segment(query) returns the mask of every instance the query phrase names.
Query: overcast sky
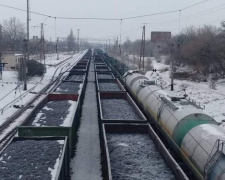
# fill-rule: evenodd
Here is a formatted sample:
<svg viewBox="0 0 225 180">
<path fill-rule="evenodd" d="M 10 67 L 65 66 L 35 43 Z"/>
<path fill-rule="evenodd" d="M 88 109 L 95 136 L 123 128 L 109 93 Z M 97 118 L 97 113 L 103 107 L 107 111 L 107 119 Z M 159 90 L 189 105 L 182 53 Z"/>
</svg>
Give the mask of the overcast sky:
<svg viewBox="0 0 225 180">
<path fill-rule="evenodd" d="M 124 0 L 30 0 L 30 10 L 36 12 L 46 14 L 51 16 L 93 18 L 116 18 L 120 19 L 122 18 L 169 11 L 178 10 L 184 8 L 202 1 L 203 0 Z M 55 41 L 55 37 L 66 37 L 72 28 L 73 29 L 74 35 L 77 36 L 77 29 L 80 29 L 80 36 L 84 38 L 92 38 L 111 39 L 111 41 L 120 34 L 120 21 L 79 20 L 64 20 L 56 19 L 56 26 L 57 30 L 55 34 L 55 20 L 51 18 L 46 19 L 46 17 L 33 14 L 31 14 L 30 29 L 30 38 L 34 35 L 40 36 L 40 28 L 35 28 L 31 26 L 40 26 L 40 23 L 45 22 L 45 37 L 49 40 L 50 38 Z M 126 38 L 133 40 L 141 38 L 141 27 L 143 23 L 147 23 L 146 30 L 146 38 L 149 39 L 151 31 L 171 31 L 173 35 L 179 33 L 179 11 L 173 13 L 128 20 L 123 20 L 121 25 L 122 33 L 122 41 L 126 40 Z M 225 0 L 209 0 L 203 3 L 182 11 L 181 12 L 180 31 L 186 27 L 193 25 L 197 27 L 210 24 L 219 27 L 222 20 L 225 19 Z M 24 12 L 0 6 L 0 22 L 13 16 L 17 17 L 26 25 L 26 12 Z M 1 0 L 0 4 L 2 4 L 19 8 L 26 10 L 26 6 L 27 0 Z"/>
</svg>

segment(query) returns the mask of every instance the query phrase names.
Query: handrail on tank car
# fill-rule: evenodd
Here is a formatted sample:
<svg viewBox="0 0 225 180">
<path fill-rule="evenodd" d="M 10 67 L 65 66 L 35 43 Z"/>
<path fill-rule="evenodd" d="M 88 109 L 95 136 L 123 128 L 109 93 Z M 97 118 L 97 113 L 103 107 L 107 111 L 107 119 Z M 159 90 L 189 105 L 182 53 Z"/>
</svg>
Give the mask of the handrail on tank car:
<svg viewBox="0 0 225 180">
<path fill-rule="evenodd" d="M 164 103 L 165 104 L 174 110 L 180 109 L 175 105 L 172 103 L 174 102 L 169 101 L 166 97 L 162 96 L 159 96 Z"/>
<path fill-rule="evenodd" d="M 208 171 L 217 160 L 219 158 L 221 154 L 225 154 L 224 152 L 224 148 L 225 142 L 224 140 L 217 139 L 209 156 L 206 162 L 206 164 L 204 168 L 204 173 L 205 179 L 207 179 L 208 173 Z M 215 153 L 213 155 L 213 152 L 216 147 Z"/>
<path fill-rule="evenodd" d="M 187 98 L 186 98 L 190 103 L 191 104 L 197 108 L 200 109 L 205 109 L 205 105 L 204 105 L 199 102 L 197 102 L 189 97 Z"/>
</svg>

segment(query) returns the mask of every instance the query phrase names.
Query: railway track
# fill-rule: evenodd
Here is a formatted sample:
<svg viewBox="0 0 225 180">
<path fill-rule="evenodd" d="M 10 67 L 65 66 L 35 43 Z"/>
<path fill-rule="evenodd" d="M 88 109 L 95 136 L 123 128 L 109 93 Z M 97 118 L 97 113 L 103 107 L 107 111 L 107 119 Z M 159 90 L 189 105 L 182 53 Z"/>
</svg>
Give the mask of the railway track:
<svg viewBox="0 0 225 180">
<path fill-rule="evenodd" d="M 69 71 L 82 57 L 86 52 L 85 51 L 82 55 L 78 54 L 78 57 L 76 61 L 74 62 L 73 62 L 76 57 L 73 57 L 69 60 L 59 65 L 55 71 L 51 79 L 49 84 L 44 88 L 31 100 L 23 107 L 19 110 L 17 111 L 4 122 L 0 127 L 0 150 L 5 146 L 16 133 L 17 131 L 17 126 L 22 122 L 15 123 L 15 122 L 17 118 L 19 118 L 24 112 L 30 108 L 32 109 L 32 104 L 40 98 L 41 98 L 41 95 L 46 94 L 52 91 L 59 83 L 62 79 L 65 72 Z M 22 97 L 18 97 L 1 109 L 5 109 L 11 106 L 17 102 Z M 40 82 L 27 91 L 23 94 L 22 95 L 23 98 L 25 96 L 34 90 Z M 62 70 L 65 68 L 66 68 L 64 71 Z M 57 76 L 57 74 L 58 70 L 59 72 Z M 70 64 L 68 67 L 67 64 Z M 14 126 L 13 123 L 14 123 L 16 124 Z"/>
<path fill-rule="evenodd" d="M 72 159 L 71 174 L 72 180 L 83 176 L 83 179 L 92 179 L 93 176 L 96 179 L 104 179 L 108 180 L 117 179 L 133 179 L 133 177 L 138 177 L 141 179 L 154 179 L 154 175 L 164 172 L 160 179 L 173 179 L 172 171 L 175 172 L 177 179 L 187 179 L 186 176 L 157 136 L 149 125 L 144 115 L 115 76 L 111 69 L 100 56 L 95 54 L 94 60 L 91 60 L 88 76 L 87 86 L 84 98 L 84 102 L 82 107 L 81 122 L 78 133 L 78 142 L 75 147 L 76 156 Z M 101 158 L 99 156 L 99 145 L 96 136 L 100 136 Z M 155 169 L 157 163 L 161 164 L 160 173 L 156 167 Z M 99 130 L 95 130 L 97 122 L 99 122 Z M 154 148 L 155 155 L 149 150 Z M 98 170 L 102 168 L 102 177 Z M 164 162 L 163 157 L 169 161 Z M 97 99 L 92 97 L 97 95 Z M 96 88 L 93 87 L 95 83 Z M 160 156 L 159 151 L 162 153 Z M 154 161 L 153 165 L 150 164 Z M 98 118 L 96 115 L 98 112 Z"/>
<path fill-rule="evenodd" d="M 48 136 L 54 139 L 66 136 L 68 141 L 67 151 L 62 152 L 63 158 L 70 158 L 75 153 L 74 159 L 70 160 L 75 163 L 69 167 L 69 161 L 65 161 L 65 164 L 56 170 L 62 175 L 58 179 L 63 180 L 72 178 L 81 177 L 84 179 L 91 179 L 95 177 L 98 179 L 113 179 L 118 176 L 121 179 L 128 179 L 133 176 L 138 176 L 149 180 L 150 174 L 154 177 L 160 174 L 161 179 L 166 179 L 175 176 L 183 180 L 187 178 L 179 166 L 175 161 L 147 121 L 144 115 L 127 92 L 119 81 L 114 76 L 110 69 L 99 56 L 95 54 L 95 59 L 91 58 L 89 53 L 88 61 L 83 57 L 80 63 L 75 65 L 71 64 L 72 68 L 65 79 L 63 74 L 70 69 L 66 67 L 57 68 L 57 72 L 52 78 L 52 84 L 32 103 L 21 114 L 17 120 L 22 122 L 19 126 L 17 131 L 16 126 L 14 122 L 10 123 L 7 129 L 12 129 L 3 137 L 1 145 L 6 145 L 13 136 L 18 132 L 18 136 L 13 138 L 9 145 L 1 152 L 4 154 L 9 151 L 12 144 L 19 151 L 14 142 L 21 140 L 21 144 L 32 138 L 36 144 L 39 138 L 43 140 Z M 59 104 L 66 100 L 72 100 L 74 104 L 74 109 L 70 111 L 71 119 L 69 125 L 58 125 L 61 121 L 66 121 L 63 115 L 67 108 Z M 24 166 L 20 166 L 21 160 L 12 156 L 13 162 L 18 163 L 18 169 L 10 175 L 6 173 L 0 173 L 0 177 L 8 177 L 20 173 Z M 28 164 L 36 159 L 28 153 L 24 155 L 28 161 L 26 165 L 31 166 Z M 8 168 L 12 169 L 10 163 L 5 156 Z M 158 163 L 164 165 L 159 169 L 154 165 Z M 127 174 L 127 170 L 131 164 L 133 168 Z M 27 147 L 27 152 L 31 152 L 33 147 Z M 46 174 L 42 168 L 39 173 L 42 175 Z M 25 114 L 30 111 L 32 113 L 32 117 Z M 148 150 L 154 148 L 154 155 Z M 74 81 L 69 78 L 74 76 L 77 76 Z M 36 163 L 43 163 L 40 158 Z M 25 171 L 24 176 L 31 176 Z M 127 153 L 128 146 L 130 149 L 131 153 Z M 31 175 L 36 174 L 36 169 Z M 152 158 L 155 157 L 154 164 Z M 166 161 L 162 160 L 164 156 Z M 44 153 L 46 157 L 50 157 Z M 83 80 L 76 80 L 81 78 Z"/>
</svg>

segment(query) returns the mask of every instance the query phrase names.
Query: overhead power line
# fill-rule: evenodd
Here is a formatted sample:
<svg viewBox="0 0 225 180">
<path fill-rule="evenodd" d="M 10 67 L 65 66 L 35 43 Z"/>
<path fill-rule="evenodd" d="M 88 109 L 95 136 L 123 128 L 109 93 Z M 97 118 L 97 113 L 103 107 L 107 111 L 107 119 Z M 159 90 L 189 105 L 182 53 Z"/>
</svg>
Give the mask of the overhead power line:
<svg viewBox="0 0 225 180">
<path fill-rule="evenodd" d="M 203 3 L 209 0 L 203 0 L 203 1 L 196 3 L 192 5 L 186 7 L 182 9 L 179 10 L 182 11 L 193 7 Z"/>
<path fill-rule="evenodd" d="M 140 18 L 145 17 L 153 16 L 166 14 L 178 12 L 180 10 L 174 10 L 172 11 L 162 12 L 149 14 L 145 15 L 136 16 L 124 18 L 121 20 L 127 20 Z"/>
<path fill-rule="evenodd" d="M 53 29 L 59 32 L 63 33 L 67 35 L 68 35 L 70 34 L 66 32 L 57 28 L 51 26 L 46 24 L 43 24 L 47 27 Z"/>
<path fill-rule="evenodd" d="M 78 20 L 95 20 L 112 21 L 118 21 L 134 19 L 145 17 L 161 15 L 166 14 L 173 13 L 181 11 L 186 10 L 193 7 L 203 3 L 210 0 L 204 0 L 186 7 L 180 9 L 168 11 L 155 13 L 143 15 L 135 16 L 131 17 L 119 18 L 92 18 L 74 17 L 67 17 L 53 16 L 37 12 L 31 11 L 29 11 L 30 13 L 46 17 L 51 18 L 57 19 Z M 21 11 L 27 12 L 27 10 L 26 10 L 19 8 L 6 5 L 2 4 L 0 4 L 0 6 L 4 7 Z"/>
<path fill-rule="evenodd" d="M 10 6 L 2 4 L 0 4 L 0 6 L 5 7 L 12 9 L 19 10 L 20 11 L 27 12 L 27 10 L 22 9 Z M 30 13 L 42 16 L 53 18 L 53 16 L 51 16 L 44 14 L 36 12 L 30 11 L 29 10 Z"/>
<path fill-rule="evenodd" d="M 79 18 L 71 17 L 57 17 L 55 18 L 60 19 L 75 20 L 96 20 L 111 21 L 119 21 L 123 19 L 113 18 L 84 18 L 80 17 L 82 18 L 77 17 Z"/>
</svg>

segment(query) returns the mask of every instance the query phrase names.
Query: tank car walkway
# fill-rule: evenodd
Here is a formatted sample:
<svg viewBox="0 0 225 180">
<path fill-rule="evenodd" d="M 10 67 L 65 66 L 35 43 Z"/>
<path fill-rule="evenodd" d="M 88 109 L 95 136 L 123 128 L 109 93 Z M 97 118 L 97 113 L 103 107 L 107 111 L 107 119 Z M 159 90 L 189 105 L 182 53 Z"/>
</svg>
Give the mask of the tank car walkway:
<svg viewBox="0 0 225 180">
<path fill-rule="evenodd" d="M 101 155 L 99 135 L 98 118 L 96 93 L 95 82 L 94 63 L 95 62 L 91 61 L 90 65 L 87 85 L 82 108 L 81 122 L 80 127 L 78 133 L 78 141 L 76 149 L 76 154 L 74 158 L 71 162 L 71 167 L 72 171 L 71 180 L 102 180 L 101 165 Z"/>
</svg>

